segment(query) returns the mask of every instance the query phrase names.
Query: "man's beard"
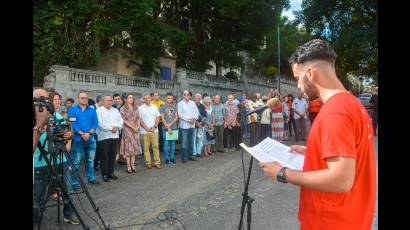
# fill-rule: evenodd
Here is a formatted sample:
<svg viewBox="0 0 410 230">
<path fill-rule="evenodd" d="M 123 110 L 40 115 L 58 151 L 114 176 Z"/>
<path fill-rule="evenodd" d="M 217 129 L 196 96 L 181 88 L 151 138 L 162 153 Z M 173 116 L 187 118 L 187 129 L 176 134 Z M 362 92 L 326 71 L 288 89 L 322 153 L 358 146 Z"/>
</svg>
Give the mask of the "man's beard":
<svg viewBox="0 0 410 230">
<path fill-rule="evenodd" d="M 305 95 L 307 95 L 309 100 L 314 100 L 318 98 L 319 98 L 319 94 L 317 89 L 315 85 L 308 80 L 306 76 L 304 79 L 304 88 L 302 89 Z"/>
</svg>

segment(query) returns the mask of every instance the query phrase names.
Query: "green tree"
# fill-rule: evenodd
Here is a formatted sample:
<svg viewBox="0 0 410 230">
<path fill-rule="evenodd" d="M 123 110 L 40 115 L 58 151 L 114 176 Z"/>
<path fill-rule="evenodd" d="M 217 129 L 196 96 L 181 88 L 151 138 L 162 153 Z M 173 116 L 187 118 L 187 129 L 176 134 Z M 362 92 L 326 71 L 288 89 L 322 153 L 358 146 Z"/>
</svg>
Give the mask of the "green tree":
<svg viewBox="0 0 410 230">
<path fill-rule="evenodd" d="M 100 54 L 99 39 L 103 32 L 103 28 L 99 25 L 99 16 L 103 9 L 103 6 L 91 0 L 77 1 L 34 1 L 33 16 L 33 80 L 34 85 L 41 85 L 43 78 L 48 72 L 49 66 L 53 64 L 60 64 L 69 65 L 75 67 L 85 67 L 96 62 Z"/>
<path fill-rule="evenodd" d="M 243 61 L 240 52 L 244 51 L 253 52 L 258 51 L 266 34 L 270 31 L 282 9 L 289 7 L 288 0 L 161 0 L 84 0 L 80 1 L 58 0 L 38 0 L 34 2 L 33 15 L 33 73 L 34 85 L 40 85 L 50 66 L 54 64 L 60 64 L 80 68 L 86 68 L 99 62 L 100 54 L 110 48 L 122 48 L 128 51 L 129 65 L 138 65 L 144 76 L 150 76 L 158 68 L 158 58 L 164 55 L 166 51 L 177 55 L 177 66 L 202 71 L 211 68 L 210 61 L 215 62 L 218 70 L 224 67 L 233 69 L 241 66 Z"/>
<path fill-rule="evenodd" d="M 302 10 L 297 14 L 298 21 L 304 24 L 309 34 L 310 32 L 313 38 L 321 38 L 330 41 L 338 55 L 336 63 L 336 68 L 338 75 L 346 85 L 347 78 L 347 74 L 351 73 L 358 76 L 364 75 L 373 77 L 377 82 L 378 78 L 378 56 L 377 58 L 378 48 L 377 31 L 378 25 L 377 21 L 378 13 L 378 5 L 376 0 L 372 0 L 366 1 L 362 0 L 352 1 L 345 0 L 325 1 L 304 0 L 302 4 Z"/>
<path fill-rule="evenodd" d="M 269 68 L 273 67 L 278 70 L 278 23 L 279 25 L 280 47 L 280 58 L 281 76 L 291 77 L 292 76 L 291 68 L 288 61 L 289 57 L 293 54 L 297 47 L 308 41 L 309 35 L 304 27 L 301 27 L 298 23 L 289 21 L 286 17 L 281 17 L 271 29 L 267 34 L 265 38 L 265 46 L 261 49 L 254 53 L 253 53 L 252 57 L 255 58 L 255 63 L 254 67 L 255 71 L 258 75 L 269 77 L 273 77 L 273 74 L 277 74 L 277 71 L 266 71 L 267 66 Z"/>
<path fill-rule="evenodd" d="M 170 0 L 163 3 L 164 20 L 166 23 L 177 26 L 180 29 L 193 35 L 187 46 L 177 50 L 177 65 L 183 67 L 199 71 L 204 71 L 210 68 L 209 62 L 212 61 L 216 64 L 218 75 L 221 67 L 234 68 L 241 66 L 243 61 L 239 51 L 246 51 L 253 52 L 261 46 L 264 36 L 271 29 L 274 24 L 276 15 L 280 15 L 283 8 L 289 7 L 289 0 L 240 0 L 236 1 L 232 0 L 198 0 L 186 1 Z"/>
</svg>

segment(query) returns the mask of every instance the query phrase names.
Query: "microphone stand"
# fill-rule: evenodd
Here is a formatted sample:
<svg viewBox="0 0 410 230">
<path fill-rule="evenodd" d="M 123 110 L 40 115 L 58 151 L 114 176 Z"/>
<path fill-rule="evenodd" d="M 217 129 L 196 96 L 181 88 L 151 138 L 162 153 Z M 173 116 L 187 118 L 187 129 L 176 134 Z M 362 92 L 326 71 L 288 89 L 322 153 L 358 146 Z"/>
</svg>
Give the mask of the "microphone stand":
<svg viewBox="0 0 410 230">
<path fill-rule="evenodd" d="M 243 227 L 243 219 L 245 208 L 246 205 L 247 209 L 247 229 L 250 230 L 251 228 L 251 206 L 255 199 L 249 196 L 248 193 L 248 189 L 250 181 L 250 177 L 252 169 L 253 161 L 253 156 L 251 156 L 248 171 L 247 179 L 245 183 L 245 186 L 244 191 L 242 194 L 243 198 L 241 208 L 241 214 L 239 223 L 238 230 L 241 230 Z M 269 108 L 266 108 L 261 110 L 257 111 L 258 109 L 254 112 L 258 114 L 258 120 L 259 122 L 261 116 L 260 116 L 263 111 Z M 249 115 L 253 113 L 252 111 L 251 113 L 248 113 L 242 117 L 246 118 L 248 114 Z M 243 162 L 243 148 L 242 150 L 242 164 Z M 250 138 L 252 138 L 252 132 L 250 132 Z M 257 140 L 258 143 L 261 140 Z M 245 170 L 244 173 L 245 175 Z"/>
</svg>

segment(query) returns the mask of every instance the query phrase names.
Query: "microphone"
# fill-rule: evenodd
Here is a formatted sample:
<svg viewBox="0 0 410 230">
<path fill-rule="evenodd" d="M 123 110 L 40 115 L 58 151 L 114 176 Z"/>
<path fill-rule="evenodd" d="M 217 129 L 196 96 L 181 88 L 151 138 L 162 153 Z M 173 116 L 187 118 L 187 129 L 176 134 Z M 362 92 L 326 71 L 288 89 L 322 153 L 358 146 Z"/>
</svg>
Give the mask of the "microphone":
<svg viewBox="0 0 410 230">
<path fill-rule="evenodd" d="M 250 111 L 245 114 L 245 117 L 254 113 L 258 113 L 263 111 L 268 108 L 268 105 L 265 105 L 257 109 Z"/>
</svg>

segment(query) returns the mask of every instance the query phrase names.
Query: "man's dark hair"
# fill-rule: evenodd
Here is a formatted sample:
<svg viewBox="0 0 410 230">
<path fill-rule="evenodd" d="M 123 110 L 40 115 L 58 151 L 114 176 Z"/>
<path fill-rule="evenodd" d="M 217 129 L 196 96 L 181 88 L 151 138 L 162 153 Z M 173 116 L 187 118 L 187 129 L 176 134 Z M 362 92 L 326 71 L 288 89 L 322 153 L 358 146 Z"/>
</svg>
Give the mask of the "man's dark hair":
<svg viewBox="0 0 410 230">
<path fill-rule="evenodd" d="M 65 102 L 65 103 L 70 102 L 74 104 L 74 102 L 75 102 L 73 98 L 67 98 Z"/>
<path fill-rule="evenodd" d="M 187 91 L 190 96 L 192 97 L 192 92 L 189 90 L 183 90 L 182 93 L 183 96 L 184 91 Z"/>
<path fill-rule="evenodd" d="M 121 97 L 120 94 L 116 93 L 113 95 L 113 99 L 115 97 Z"/>
<path fill-rule="evenodd" d="M 97 104 L 98 103 L 101 101 L 102 101 L 102 95 L 97 95 L 96 100 Z"/>
<path fill-rule="evenodd" d="M 88 105 L 91 106 L 95 105 L 96 104 L 94 100 L 90 98 L 88 100 Z"/>
<path fill-rule="evenodd" d="M 314 60 L 321 60 L 328 61 L 334 64 L 337 57 L 337 55 L 333 48 L 332 48 L 328 42 L 318 39 L 314 39 L 298 47 L 294 54 L 290 57 L 289 62 L 291 65 L 295 64 L 299 64 Z"/>
<path fill-rule="evenodd" d="M 166 93 L 165 97 L 172 96 L 174 96 L 173 93 L 169 92 L 167 93 Z"/>
</svg>

